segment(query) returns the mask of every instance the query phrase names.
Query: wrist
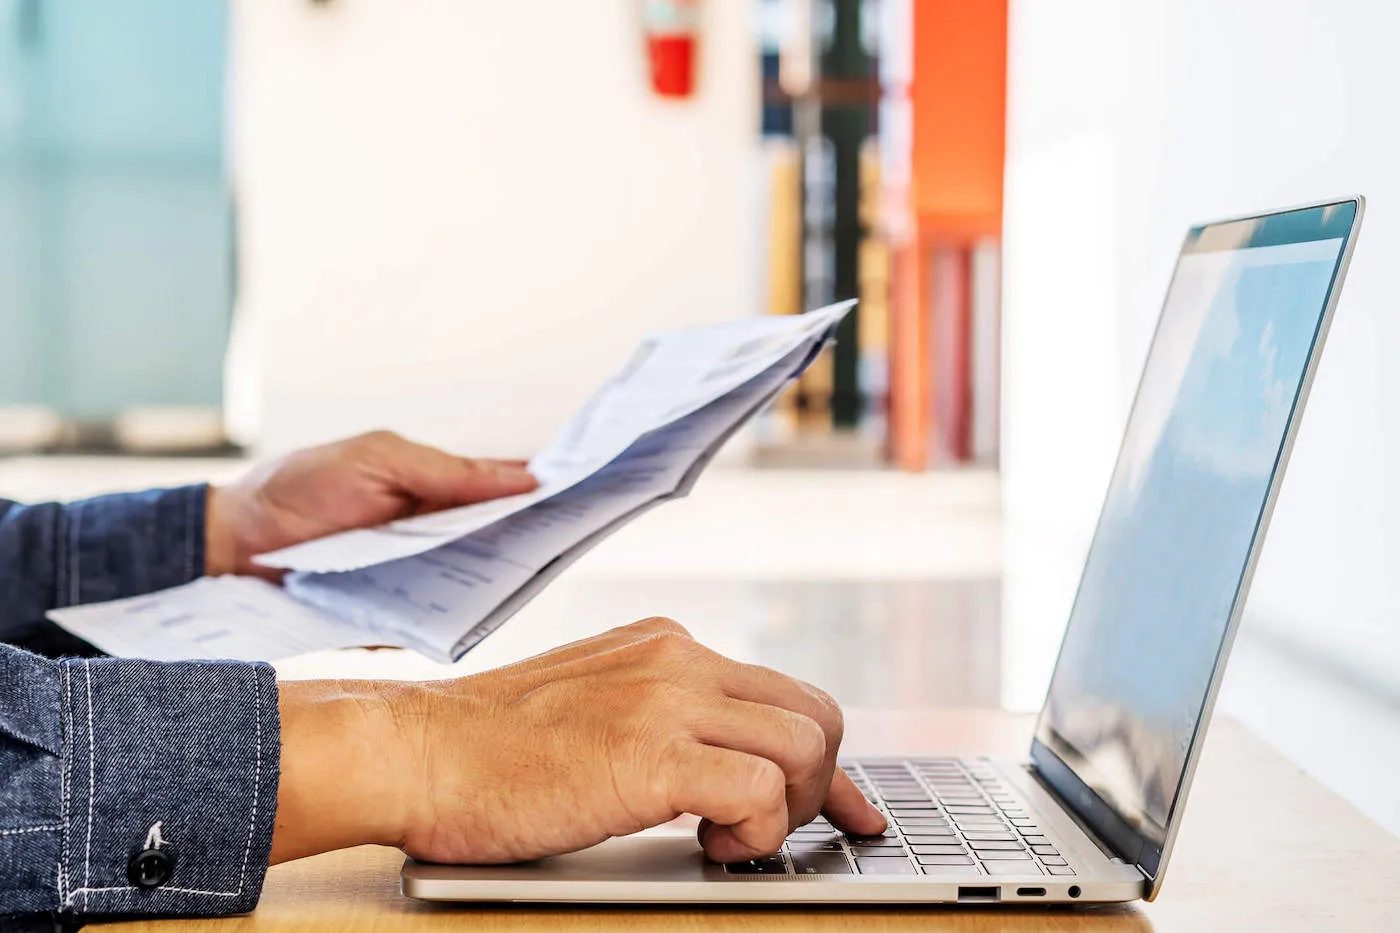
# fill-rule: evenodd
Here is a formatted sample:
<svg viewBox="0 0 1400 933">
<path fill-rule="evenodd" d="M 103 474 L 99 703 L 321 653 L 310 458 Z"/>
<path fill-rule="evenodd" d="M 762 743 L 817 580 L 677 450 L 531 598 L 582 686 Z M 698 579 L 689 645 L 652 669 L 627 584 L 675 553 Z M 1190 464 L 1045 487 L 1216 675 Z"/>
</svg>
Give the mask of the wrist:
<svg viewBox="0 0 1400 933">
<path fill-rule="evenodd" d="M 210 485 L 206 494 L 205 529 L 205 563 L 204 572 L 206 576 L 217 576 L 239 572 L 239 549 L 232 530 L 227 490 Z"/>
<path fill-rule="evenodd" d="M 277 813 L 270 859 L 274 863 L 361 844 L 401 845 L 409 818 L 404 777 L 407 757 L 393 706 L 395 694 L 411 689 L 411 685 L 365 681 L 308 681 L 282 683 L 279 694 L 282 750 Z"/>
</svg>

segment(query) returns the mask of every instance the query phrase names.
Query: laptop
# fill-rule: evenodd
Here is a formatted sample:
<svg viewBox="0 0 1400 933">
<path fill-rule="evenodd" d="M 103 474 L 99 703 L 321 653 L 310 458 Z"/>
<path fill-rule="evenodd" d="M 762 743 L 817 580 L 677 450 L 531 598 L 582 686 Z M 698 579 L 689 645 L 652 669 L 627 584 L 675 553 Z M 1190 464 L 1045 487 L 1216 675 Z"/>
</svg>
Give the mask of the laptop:
<svg viewBox="0 0 1400 933">
<path fill-rule="evenodd" d="M 820 819 L 794 831 L 778 854 L 749 862 L 721 866 L 705 860 L 690 827 L 670 824 L 567 855 L 511 866 L 452 866 L 406 861 L 401 875 L 404 894 L 428 900 L 611 903 L 1085 903 L 1152 899 L 1159 893 L 1226 661 L 1361 221 L 1365 201 L 1356 197 L 1201 225 L 1188 231 L 1161 312 L 1034 737 L 1024 762 L 942 756 L 871 758 L 842 762 L 865 794 L 889 815 L 889 829 L 879 837 L 848 837 Z"/>
</svg>

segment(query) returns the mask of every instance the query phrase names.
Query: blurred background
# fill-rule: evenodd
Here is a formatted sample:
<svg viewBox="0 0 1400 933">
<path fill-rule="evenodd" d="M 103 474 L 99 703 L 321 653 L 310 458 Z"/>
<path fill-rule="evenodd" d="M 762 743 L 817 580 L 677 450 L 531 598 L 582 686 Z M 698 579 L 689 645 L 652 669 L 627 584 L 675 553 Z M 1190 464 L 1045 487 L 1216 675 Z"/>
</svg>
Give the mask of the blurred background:
<svg viewBox="0 0 1400 933">
<path fill-rule="evenodd" d="M 798 311 L 852 296 L 862 300 L 834 348 L 728 450 L 689 500 L 652 513 L 595 551 L 456 669 L 475 670 L 646 614 L 676 615 L 713 647 L 820 682 L 846 704 L 1038 707 L 1177 247 L 1188 225 L 1225 216 L 1360 191 L 1371 205 L 1227 680 L 1223 706 L 1374 817 L 1400 831 L 1400 795 L 1386 776 L 1400 761 L 1400 500 L 1385 483 L 1400 443 L 1400 375 L 1390 362 L 1400 333 L 1387 257 L 1400 250 L 1400 114 L 1394 105 L 1400 8 L 1383 0 L 626 0 L 475 3 L 441 0 L 0 0 L 0 497 L 35 499 L 236 476 L 249 460 L 379 426 L 469 454 L 529 456 L 650 330 Z M 289 661 L 285 673 L 425 673 L 414 657 L 353 652 Z"/>
</svg>

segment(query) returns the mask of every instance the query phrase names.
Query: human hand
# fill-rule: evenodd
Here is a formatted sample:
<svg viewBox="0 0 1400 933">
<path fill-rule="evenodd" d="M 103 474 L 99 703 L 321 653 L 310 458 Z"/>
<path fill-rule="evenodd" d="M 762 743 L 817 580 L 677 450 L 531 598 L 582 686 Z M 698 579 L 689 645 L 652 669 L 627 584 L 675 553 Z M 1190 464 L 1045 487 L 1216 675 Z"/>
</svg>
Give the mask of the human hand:
<svg viewBox="0 0 1400 933">
<path fill-rule="evenodd" d="M 254 556 L 340 531 L 371 526 L 412 515 L 528 492 L 538 484 L 522 462 L 464 458 L 411 442 L 391 432 L 377 431 L 323 446 L 303 450 L 258 466 L 233 485 L 209 489 L 206 522 L 206 575 L 231 573 L 257 575 L 276 580 L 280 572 L 251 563 Z"/>
<path fill-rule="evenodd" d="M 887 822 L 836 765 L 843 721 L 835 701 L 814 687 L 768 669 L 734 662 L 697 644 L 675 621 L 651 618 L 482 675 L 430 683 L 312 682 L 282 685 L 283 755 L 273 862 L 366 842 L 397 845 L 415 858 L 454 863 L 507 863 L 573 851 L 691 814 L 702 817 L 698 835 L 705 852 L 717 862 L 740 861 L 776 852 L 790 831 L 822 813 L 837 827 L 858 834 L 882 833 Z"/>
</svg>

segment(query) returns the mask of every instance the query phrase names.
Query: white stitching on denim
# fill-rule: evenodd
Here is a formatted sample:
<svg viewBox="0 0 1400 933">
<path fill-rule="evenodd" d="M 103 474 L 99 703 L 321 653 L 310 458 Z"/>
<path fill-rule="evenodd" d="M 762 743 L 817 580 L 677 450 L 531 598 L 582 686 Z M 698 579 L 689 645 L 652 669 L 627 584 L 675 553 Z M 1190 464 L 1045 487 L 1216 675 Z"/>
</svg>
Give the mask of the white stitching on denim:
<svg viewBox="0 0 1400 933">
<path fill-rule="evenodd" d="M 251 666 L 253 677 L 255 708 L 255 759 L 254 790 L 251 814 L 243 861 L 240 871 L 238 891 L 241 893 L 246 882 L 246 871 L 249 864 L 258 811 L 261 782 L 262 733 L 261 726 L 261 681 L 257 666 Z"/>
<path fill-rule="evenodd" d="M 64 699 L 63 717 L 63 758 L 61 772 L 61 811 L 63 826 L 61 842 L 58 886 L 60 901 L 66 904 L 65 893 L 67 886 L 67 864 L 68 860 L 70 811 L 69 801 L 71 780 L 70 774 L 73 751 L 71 710 L 70 665 L 62 664 L 60 668 Z"/>
<path fill-rule="evenodd" d="M 94 812 L 95 786 L 95 762 L 91 674 L 90 661 L 83 660 L 86 678 L 87 710 L 87 721 L 89 745 L 89 791 L 84 868 L 84 884 L 85 890 L 90 882 L 90 858 Z M 86 894 L 84 900 L 84 908 L 88 907 Z"/>
<path fill-rule="evenodd" d="M 175 893 L 203 895 L 225 897 L 236 897 L 241 895 L 241 890 L 233 892 L 195 889 L 172 886 L 163 886 L 152 890 L 148 893 L 154 895 L 162 893 Z M 130 886 L 109 886 L 111 887 L 81 888 L 73 891 L 70 900 L 78 894 L 122 892 L 135 892 L 143 890 Z"/>
<path fill-rule="evenodd" d="M 253 671 L 255 691 L 255 728 L 256 742 L 255 765 L 255 784 L 249 830 L 237 891 L 217 891 L 168 886 L 163 886 L 149 893 L 175 893 L 223 897 L 237 897 L 242 895 L 246 881 L 246 872 L 251 856 L 251 845 L 255 830 L 260 798 L 262 737 L 261 722 L 261 682 L 256 665 L 250 665 Z M 84 898 L 84 909 L 88 909 L 88 895 L 92 893 L 133 892 L 140 890 L 132 886 L 89 887 L 85 886 L 69 892 L 64 904 L 69 904 L 81 893 Z"/>
<path fill-rule="evenodd" d="M 23 834 L 39 832 L 60 830 L 64 827 L 60 824 L 50 824 L 8 829 L 0 829 L 0 836 L 18 835 Z"/>
<path fill-rule="evenodd" d="M 78 605 L 81 597 L 80 584 L 80 549 L 81 519 L 82 501 L 73 503 L 69 545 L 70 557 L 69 592 L 69 605 Z"/>
</svg>

